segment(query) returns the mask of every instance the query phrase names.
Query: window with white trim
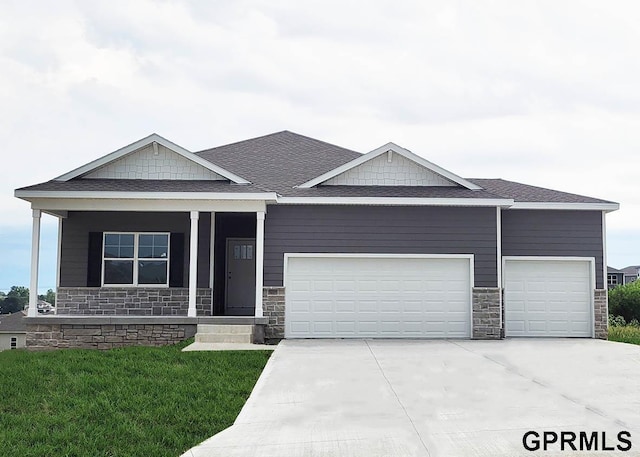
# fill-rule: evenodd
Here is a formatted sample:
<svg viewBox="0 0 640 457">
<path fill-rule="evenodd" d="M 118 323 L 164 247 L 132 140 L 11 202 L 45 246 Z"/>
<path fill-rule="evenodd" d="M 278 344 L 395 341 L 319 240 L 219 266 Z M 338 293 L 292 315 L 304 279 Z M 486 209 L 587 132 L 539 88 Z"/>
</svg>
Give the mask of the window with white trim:
<svg viewBox="0 0 640 457">
<path fill-rule="evenodd" d="M 17 349 L 17 337 L 11 337 L 10 340 L 10 349 Z"/>
<path fill-rule="evenodd" d="M 159 233 L 105 232 L 103 236 L 103 250 L 102 283 L 105 286 L 169 286 L 169 233 Z"/>
<path fill-rule="evenodd" d="M 607 277 L 607 281 L 609 286 L 613 286 L 618 285 L 618 276 L 614 274 L 608 274 Z"/>
</svg>

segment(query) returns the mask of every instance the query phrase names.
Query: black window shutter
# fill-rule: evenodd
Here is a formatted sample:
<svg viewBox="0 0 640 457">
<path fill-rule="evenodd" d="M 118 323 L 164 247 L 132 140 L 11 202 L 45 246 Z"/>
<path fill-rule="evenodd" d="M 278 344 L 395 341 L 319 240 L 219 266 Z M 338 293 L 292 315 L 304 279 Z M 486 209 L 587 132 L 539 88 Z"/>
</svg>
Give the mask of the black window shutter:
<svg viewBox="0 0 640 457">
<path fill-rule="evenodd" d="M 88 260 L 87 267 L 87 287 L 101 287 L 102 262 L 102 254 L 103 232 L 89 232 Z"/>
<path fill-rule="evenodd" d="M 185 237 L 184 233 L 170 233 L 170 254 L 169 277 L 169 287 L 183 287 L 184 265 L 184 247 Z"/>
</svg>

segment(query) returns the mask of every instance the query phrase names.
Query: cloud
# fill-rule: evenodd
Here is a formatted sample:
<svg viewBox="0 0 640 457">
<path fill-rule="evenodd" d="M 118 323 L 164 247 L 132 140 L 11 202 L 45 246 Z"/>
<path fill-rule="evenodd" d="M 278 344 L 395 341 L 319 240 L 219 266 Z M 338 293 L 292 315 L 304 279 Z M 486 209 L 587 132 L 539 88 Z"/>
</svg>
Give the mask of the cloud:
<svg viewBox="0 0 640 457">
<path fill-rule="evenodd" d="M 4 172 L 0 190 L 1 226 L 30 226 L 28 206 L 12 196 L 13 189 L 52 178 L 155 131 L 193 151 L 284 129 L 288 129 L 364 152 L 392 140 L 461 175 L 472 177 L 499 177 L 619 201 L 623 209 L 609 216 L 610 228 L 640 231 L 638 186 L 635 171 L 639 166 L 640 64 L 632 47 L 640 41 L 640 29 L 634 24 L 640 8 L 636 2 L 558 1 L 521 2 L 375 1 L 364 6 L 353 0 L 293 1 L 241 0 L 236 2 L 184 1 L 61 1 L 53 3 L 27 0 L 0 4 L 0 140 Z"/>
</svg>

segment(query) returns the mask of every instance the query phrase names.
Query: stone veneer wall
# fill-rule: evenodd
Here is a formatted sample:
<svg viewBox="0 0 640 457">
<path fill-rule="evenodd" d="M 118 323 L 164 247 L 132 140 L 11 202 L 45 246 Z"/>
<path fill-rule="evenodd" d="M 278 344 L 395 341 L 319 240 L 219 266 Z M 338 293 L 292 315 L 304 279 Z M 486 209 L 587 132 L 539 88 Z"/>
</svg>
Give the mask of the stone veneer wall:
<svg viewBox="0 0 640 457">
<path fill-rule="evenodd" d="M 66 348 L 103 349 L 137 345 L 142 346 L 163 346 L 177 343 L 195 335 L 197 324 L 162 324 L 158 323 L 140 324 L 90 324 L 68 323 L 40 323 L 38 324 L 27 324 L 27 334 L 26 345 L 28 350 L 46 350 Z"/>
<path fill-rule="evenodd" d="M 265 341 L 272 341 L 284 338 L 285 308 L 285 291 L 284 287 L 263 287 L 263 312 L 265 317 L 268 317 L 269 321 L 265 328 Z"/>
<path fill-rule="evenodd" d="M 473 312 L 472 319 L 473 326 L 472 331 L 472 339 L 498 339 L 502 338 L 503 334 L 501 326 L 501 309 L 500 300 L 501 288 L 473 288 L 472 299 L 472 308 Z"/>
<path fill-rule="evenodd" d="M 57 292 L 56 307 L 58 315 L 125 316 L 186 316 L 188 309 L 188 300 L 189 292 L 188 288 L 167 288 L 115 287 L 101 288 L 83 287 L 79 288 L 65 287 L 58 287 Z M 211 316 L 212 304 L 211 288 L 198 288 L 196 294 L 196 310 L 198 316 Z"/>
<path fill-rule="evenodd" d="M 595 338 L 607 340 L 608 336 L 608 324 L 607 295 L 608 291 L 605 289 L 596 289 L 594 292 L 594 318 Z"/>
</svg>

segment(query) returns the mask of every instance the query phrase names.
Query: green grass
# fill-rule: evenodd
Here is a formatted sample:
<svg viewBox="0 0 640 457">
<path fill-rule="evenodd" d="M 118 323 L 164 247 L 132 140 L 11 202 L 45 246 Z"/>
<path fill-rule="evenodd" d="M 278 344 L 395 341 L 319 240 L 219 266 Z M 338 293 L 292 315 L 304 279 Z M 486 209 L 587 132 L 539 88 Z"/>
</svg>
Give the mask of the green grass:
<svg viewBox="0 0 640 457">
<path fill-rule="evenodd" d="M 640 345 L 640 327 L 634 326 L 610 326 L 609 329 L 608 338 L 610 341 L 614 341 Z"/>
<path fill-rule="evenodd" d="M 130 456 L 177 456 L 196 444 L 231 425 L 248 397 L 270 354 L 262 351 L 230 352 L 180 352 L 184 344 L 161 348 L 124 348 L 107 351 L 83 350 L 63 350 L 51 352 L 4 351 L 0 353 L 0 457 L 54 456 L 99 456 L 103 457 Z"/>
</svg>

